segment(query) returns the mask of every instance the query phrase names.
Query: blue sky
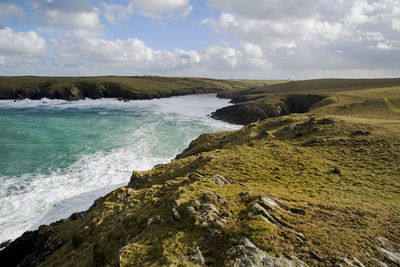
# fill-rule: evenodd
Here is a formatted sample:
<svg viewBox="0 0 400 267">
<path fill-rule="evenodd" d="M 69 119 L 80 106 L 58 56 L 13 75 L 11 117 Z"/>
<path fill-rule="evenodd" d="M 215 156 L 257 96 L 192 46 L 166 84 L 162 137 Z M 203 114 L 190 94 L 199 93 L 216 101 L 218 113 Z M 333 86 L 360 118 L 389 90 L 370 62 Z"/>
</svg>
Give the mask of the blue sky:
<svg viewBox="0 0 400 267">
<path fill-rule="evenodd" d="M 0 0 L 0 75 L 46 75 L 50 76 L 117 75 L 199 76 L 216 78 L 301 79 L 327 77 L 398 77 L 400 72 L 400 4 L 399 0 L 357 0 L 353 1 L 335 0 L 206 0 L 202 1 L 186 0 L 122 0 L 118 1 L 94 0 Z"/>
</svg>

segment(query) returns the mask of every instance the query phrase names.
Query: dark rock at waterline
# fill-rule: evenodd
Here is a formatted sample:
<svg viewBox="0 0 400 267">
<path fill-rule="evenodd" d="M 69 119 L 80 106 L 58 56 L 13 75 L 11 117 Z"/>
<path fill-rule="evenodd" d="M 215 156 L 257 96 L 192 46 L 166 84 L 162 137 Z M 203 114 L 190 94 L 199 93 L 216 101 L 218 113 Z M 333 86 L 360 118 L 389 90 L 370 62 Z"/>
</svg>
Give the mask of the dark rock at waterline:
<svg viewBox="0 0 400 267">
<path fill-rule="evenodd" d="M 89 212 L 87 211 L 82 211 L 80 212 L 76 212 L 72 214 L 68 217 L 68 220 L 73 220 L 71 221 L 77 220 L 83 217 Z"/>
<path fill-rule="evenodd" d="M 265 119 L 269 117 L 275 117 L 279 116 L 282 112 L 276 108 L 269 106 L 263 105 L 257 105 L 250 103 L 245 104 L 240 104 L 226 107 L 219 109 L 212 114 L 212 118 L 225 121 L 231 123 L 236 124 L 240 124 L 245 125 L 256 121 Z"/>
<path fill-rule="evenodd" d="M 225 121 L 231 123 L 245 125 L 260 120 L 281 116 L 288 115 L 292 113 L 303 113 L 308 111 L 311 107 L 311 106 L 325 98 L 325 96 L 315 95 L 293 95 L 295 96 L 290 96 L 274 104 L 258 104 L 250 102 L 237 104 L 219 109 L 212 114 L 212 118 Z"/>
<path fill-rule="evenodd" d="M 27 84 L 0 90 L 0 99 L 14 99 L 15 101 L 25 99 L 31 99 L 38 100 L 43 98 L 56 99 L 61 99 L 69 101 L 79 100 L 87 98 L 93 99 L 108 98 L 116 98 L 122 101 L 126 102 L 130 100 L 150 99 L 177 96 L 198 94 L 217 93 L 223 90 L 222 88 L 197 86 L 198 87 L 193 87 L 181 88 L 167 91 L 162 89 L 147 91 L 136 91 L 132 89 L 129 89 L 115 82 L 105 82 L 101 83 L 81 81 L 62 87 L 55 87 L 51 82 L 46 82 L 33 86 Z"/>
<path fill-rule="evenodd" d="M 0 244 L 0 249 L 1 249 L 9 245 L 12 241 L 11 239 L 6 241 L 5 241 Z"/>
<path fill-rule="evenodd" d="M 54 228 L 46 225 L 41 225 L 38 230 L 25 232 L 24 234 L 12 242 L 0 252 L 0 264 L 5 267 L 12 266 L 36 266 L 43 262 L 44 260 L 56 250 L 64 245 L 64 242 L 56 237 Z"/>
<path fill-rule="evenodd" d="M 56 237 L 56 233 L 55 226 L 65 223 L 67 221 L 74 221 L 82 218 L 87 214 L 89 210 L 86 211 L 76 212 L 72 214 L 66 219 L 62 219 L 52 223 L 49 225 L 41 225 L 38 230 L 32 231 L 27 231 L 18 238 L 13 241 L 11 239 L 0 244 L 0 248 L 5 248 L 0 251 L 0 266 L 37 266 L 55 251 L 64 245 L 64 241 Z"/>
</svg>

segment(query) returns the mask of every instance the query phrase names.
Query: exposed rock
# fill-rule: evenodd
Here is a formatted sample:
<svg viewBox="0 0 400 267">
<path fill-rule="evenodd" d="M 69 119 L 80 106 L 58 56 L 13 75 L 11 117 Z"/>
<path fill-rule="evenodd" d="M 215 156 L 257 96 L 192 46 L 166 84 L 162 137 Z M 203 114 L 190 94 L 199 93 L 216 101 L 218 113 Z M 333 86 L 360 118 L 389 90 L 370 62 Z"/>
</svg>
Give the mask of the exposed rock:
<svg viewBox="0 0 400 267">
<path fill-rule="evenodd" d="M 127 192 L 126 190 L 127 195 L 133 196 L 135 194 L 135 190 L 131 188 L 127 188 Z"/>
<path fill-rule="evenodd" d="M 302 215 L 306 215 L 306 210 L 300 208 L 296 208 L 290 207 L 289 211 L 293 213 Z"/>
<path fill-rule="evenodd" d="M 335 166 L 333 170 L 332 169 L 332 173 L 334 173 L 340 175 L 342 174 L 341 168 L 340 170 L 339 168 Z"/>
<path fill-rule="evenodd" d="M 199 247 L 196 247 L 196 250 L 194 254 L 189 257 L 189 260 L 196 264 L 201 264 L 199 265 L 205 266 L 205 259 L 202 254 Z"/>
<path fill-rule="evenodd" d="M 327 118 L 324 118 L 316 122 L 319 124 L 324 125 L 328 124 L 332 124 L 335 122 L 331 119 Z"/>
<path fill-rule="evenodd" d="M 202 174 L 195 172 L 191 173 L 190 173 L 188 177 L 188 183 L 193 183 L 204 177 Z"/>
<path fill-rule="evenodd" d="M 342 258 L 343 263 L 344 263 L 349 266 L 354 266 L 353 262 L 347 258 Z"/>
<path fill-rule="evenodd" d="M 240 185 L 241 185 L 241 186 L 249 188 L 249 189 L 253 189 L 253 187 L 251 186 L 249 186 L 241 182 L 236 183 Z"/>
<path fill-rule="evenodd" d="M 298 237 L 300 240 L 305 241 L 306 239 L 303 233 L 299 232 L 297 232 L 295 233 L 296 237 Z"/>
<path fill-rule="evenodd" d="M 335 144 L 338 145 L 343 145 L 347 143 L 347 140 L 343 139 L 340 139 L 336 141 Z"/>
<path fill-rule="evenodd" d="M 357 266 L 361 267 L 365 267 L 366 266 L 357 259 L 358 258 L 352 257 L 354 262 L 356 265 Z"/>
<path fill-rule="evenodd" d="M 34 231 L 28 231 L 18 238 L 12 242 L 6 247 L 0 251 L 0 262 L 2 266 L 37 266 L 56 250 L 64 245 L 63 241 L 57 238 L 54 231 L 55 231 L 52 227 L 45 225 L 41 225 L 38 230 Z"/>
<path fill-rule="evenodd" d="M 173 207 L 172 210 L 172 215 L 175 220 L 180 220 L 181 218 L 181 216 L 175 207 Z"/>
<path fill-rule="evenodd" d="M 252 213 L 255 215 L 261 215 L 271 223 L 278 224 L 282 226 L 290 228 L 294 228 L 295 227 L 291 225 L 275 215 L 267 212 L 260 204 L 256 203 L 254 203 L 251 209 L 251 213 Z"/>
<path fill-rule="evenodd" d="M 208 202 L 214 202 L 216 201 L 220 203 L 221 204 L 225 204 L 227 203 L 225 199 L 217 194 L 213 192 L 211 192 L 205 191 L 207 192 L 203 192 L 202 197 L 201 197 L 203 201 Z"/>
<path fill-rule="evenodd" d="M 265 138 L 271 136 L 271 135 L 268 131 L 264 130 L 260 132 L 258 136 L 260 138 Z"/>
<path fill-rule="evenodd" d="M 11 239 L 6 241 L 5 241 L 0 244 L 0 249 L 1 249 L 9 245 L 12 241 Z"/>
<path fill-rule="evenodd" d="M 180 204 L 181 204 L 179 200 L 175 200 L 173 206 L 174 207 L 176 208 L 180 206 Z"/>
<path fill-rule="evenodd" d="M 209 179 L 213 180 L 216 184 L 221 185 L 232 184 L 233 182 L 218 174 L 216 174 Z"/>
<path fill-rule="evenodd" d="M 395 253 L 387 250 L 385 248 L 381 248 L 380 250 L 383 255 L 388 259 L 394 263 L 397 263 L 395 264 L 400 265 L 400 257 L 399 253 Z"/>
<path fill-rule="evenodd" d="M 378 259 L 374 258 L 371 258 L 371 262 L 372 261 L 376 264 L 378 265 L 376 266 L 383 267 L 388 267 L 388 266 L 387 264 L 383 262 Z"/>
<path fill-rule="evenodd" d="M 266 209 L 259 204 L 258 203 L 254 203 L 251 208 L 250 212 L 254 214 L 255 215 L 259 215 L 257 214 L 265 215 L 269 213 L 266 210 Z M 268 216 L 270 215 L 266 215 Z"/>
<path fill-rule="evenodd" d="M 282 209 L 275 200 L 270 197 L 262 195 L 261 194 L 259 199 L 260 201 L 259 203 L 265 208 L 271 210 L 281 211 Z"/>
<path fill-rule="evenodd" d="M 250 196 L 255 194 L 255 192 L 253 191 L 242 191 L 244 192 L 240 192 L 239 195 L 241 197 L 245 197 Z"/>
<path fill-rule="evenodd" d="M 234 267 L 254 267 L 265 266 L 288 267 L 304 267 L 308 265 L 306 264 L 294 256 L 289 258 L 282 256 L 276 257 L 269 255 L 264 251 L 258 248 L 247 238 L 244 238 L 240 240 L 238 245 L 231 247 L 227 252 L 228 257 L 234 261 Z"/>
<path fill-rule="evenodd" d="M 312 251 L 310 251 L 310 256 L 316 260 L 321 262 L 325 262 L 325 260 L 320 257 L 316 252 Z"/>
<path fill-rule="evenodd" d="M 367 131 L 358 130 L 360 131 L 356 131 L 351 134 L 351 136 L 366 136 L 371 135 L 371 132 Z"/>
<path fill-rule="evenodd" d="M 222 215 L 224 217 L 232 217 L 233 216 L 232 212 L 231 212 L 227 211 L 229 212 L 223 212 Z"/>
<path fill-rule="evenodd" d="M 153 224 L 160 224 L 162 221 L 160 216 L 158 215 L 156 215 L 148 219 L 147 224 L 149 226 Z"/>
<path fill-rule="evenodd" d="M 215 228 L 221 229 L 226 223 L 225 219 L 220 218 L 220 210 L 212 203 L 216 203 L 223 204 L 227 202 L 223 198 L 216 194 L 211 192 L 204 192 L 201 198 L 194 200 L 190 206 L 188 206 L 187 211 L 188 216 L 194 219 L 203 227 L 208 227 L 213 226 L 208 230 L 212 231 L 214 227 Z"/>
<path fill-rule="evenodd" d="M 68 220 L 73 220 L 71 221 L 77 220 L 83 217 L 85 216 L 83 215 L 86 215 L 88 211 L 80 211 L 82 212 L 78 212 L 74 213 L 68 217 Z"/>
<path fill-rule="evenodd" d="M 147 175 L 145 175 L 138 171 L 133 171 L 132 175 L 129 182 L 128 187 L 135 189 L 142 187 L 148 180 L 146 176 Z"/>
</svg>

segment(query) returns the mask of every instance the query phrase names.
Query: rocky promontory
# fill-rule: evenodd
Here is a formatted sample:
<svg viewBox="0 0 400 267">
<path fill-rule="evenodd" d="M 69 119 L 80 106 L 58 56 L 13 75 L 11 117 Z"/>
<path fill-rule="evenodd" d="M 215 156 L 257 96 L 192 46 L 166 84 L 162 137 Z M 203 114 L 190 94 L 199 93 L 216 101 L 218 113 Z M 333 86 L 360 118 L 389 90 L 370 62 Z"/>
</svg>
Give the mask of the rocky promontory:
<svg viewBox="0 0 400 267">
<path fill-rule="evenodd" d="M 292 95 L 271 104 L 267 103 L 250 102 L 240 103 L 238 100 L 236 105 L 226 107 L 219 109 L 212 114 L 212 118 L 235 124 L 240 124 L 245 125 L 257 121 L 291 114 L 292 113 L 302 113 L 306 112 L 315 104 L 326 97 L 322 95 Z"/>
</svg>

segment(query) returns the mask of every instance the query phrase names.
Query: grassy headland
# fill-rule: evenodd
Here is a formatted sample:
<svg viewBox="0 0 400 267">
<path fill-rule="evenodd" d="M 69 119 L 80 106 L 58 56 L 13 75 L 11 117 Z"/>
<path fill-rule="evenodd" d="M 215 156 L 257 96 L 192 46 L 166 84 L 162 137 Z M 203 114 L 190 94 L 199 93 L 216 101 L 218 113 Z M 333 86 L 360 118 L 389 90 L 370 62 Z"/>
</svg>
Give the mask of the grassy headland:
<svg viewBox="0 0 400 267">
<path fill-rule="evenodd" d="M 87 77 L 40 77 L 30 76 L 8 77 L 3 77 L 0 77 L 0 99 L 40 99 L 44 97 L 53 99 L 77 100 L 87 98 L 97 98 L 108 97 L 130 99 L 148 99 L 182 95 L 208 93 L 213 93 L 248 88 L 248 81 L 244 80 L 220 80 L 201 78 L 172 78 L 151 76 L 133 77 L 111 76 Z"/>
<path fill-rule="evenodd" d="M 146 172 L 133 172 L 129 185 L 116 190 L 101 198 L 86 212 L 26 234 L 0 252 L 2 262 L 12 258 L 12 263 L 37 264 L 44 266 L 218 266 L 243 266 L 257 266 L 271 264 L 279 266 L 348 266 L 395 266 L 399 264 L 400 220 L 400 79 L 383 80 L 316 80 L 258 87 L 235 94 L 234 97 L 248 97 L 253 99 L 245 101 L 251 111 L 251 106 L 270 105 L 277 111 L 276 106 L 283 102 L 287 105 L 287 114 L 278 114 L 273 118 L 253 122 L 237 131 L 204 134 L 192 142 L 189 147 L 168 164 L 159 165 Z M 306 113 L 293 114 L 296 109 Z"/>
</svg>

